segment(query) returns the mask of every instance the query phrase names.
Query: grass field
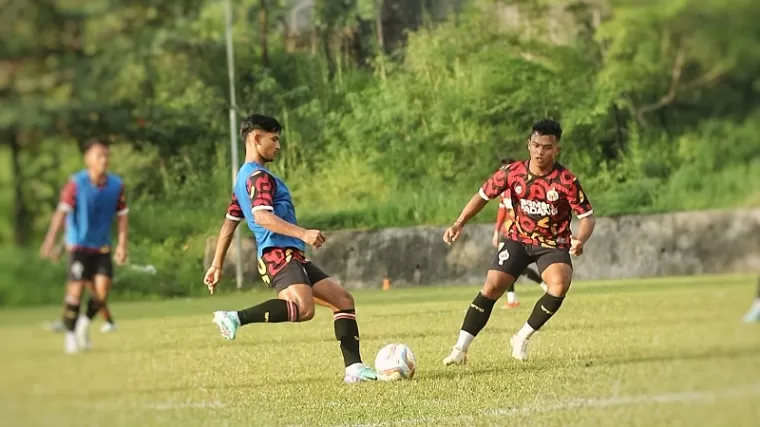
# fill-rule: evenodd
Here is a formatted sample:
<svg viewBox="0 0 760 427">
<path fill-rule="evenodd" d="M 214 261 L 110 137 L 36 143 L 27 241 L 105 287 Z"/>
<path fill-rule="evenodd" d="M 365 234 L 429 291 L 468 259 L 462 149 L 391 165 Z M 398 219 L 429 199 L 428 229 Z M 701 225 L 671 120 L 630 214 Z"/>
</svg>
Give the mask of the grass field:
<svg viewBox="0 0 760 427">
<path fill-rule="evenodd" d="M 531 360 L 521 363 L 509 358 L 507 338 L 524 322 L 540 290 L 532 286 L 517 287 L 524 305 L 514 310 L 495 310 L 489 324 L 474 343 L 466 366 L 444 367 L 441 361 L 455 341 L 465 308 L 478 290 L 474 287 L 425 288 L 356 292 L 364 356 L 370 362 L 383 344 L 403 341 L 415 351 L 419 366 L 415 380 L 395 383 L 342 384 L 342 362 L 328 310 L 321 308 L 309 324 L 247 325 L 233 342 L 224 341 L 211 321 L 213 309 L 241 308 L 270 297 L 271 293 L 255 292 L 190 300 L 112 304 L 121 330 L 110 335 L 93 331 L 93 352 L 67 357 L 62 352 L 62 336 L 42 330 L 40 323 L 58 316 L 59 307 L 1 311 L 0 320 L 3 426 L 149 426 L 153 425 L 202 426 L 389 426 L 393 425 L 476 426 L 713 426 L 760 426 L 760 325 L 741 324 L 740 319 L 753 298 L 753 277 L 733 276 L 577 283 L 559 314 L 531 341 Z"/>
</svg>

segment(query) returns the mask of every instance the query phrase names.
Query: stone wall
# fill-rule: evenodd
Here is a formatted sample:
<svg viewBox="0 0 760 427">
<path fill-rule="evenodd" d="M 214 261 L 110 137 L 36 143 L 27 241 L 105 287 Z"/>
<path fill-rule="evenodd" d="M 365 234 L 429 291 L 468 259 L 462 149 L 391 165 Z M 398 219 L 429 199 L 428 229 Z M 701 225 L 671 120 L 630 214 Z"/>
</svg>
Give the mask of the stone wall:
<svg viewBox="0 0 760 427">
<path fill-rule="evenodd" d="M 753 210 L 686 212 L 671 214 L 598 218 L 596 229 L 582 256 L 574 258 L 577 279 L 609 279 L 711 273 L 760 273 L 760 209 Z M 490 242 L 493 225 L 467 225 L 459 240 L 449 247 L 442 241 L 443 227 L 425 226 L 364 231 L 349 230 L 326 233 L 328 240 L 321 249 L 308 251 L 309 258 L 349 288 L 367 288 L 380 287 L 384 277 L 389 277 L 393 286 L 481 284 L 494 252 Z M 250 281 L 257 281 L 255 245 L 246 228 L 243 249 L 245 276 Z M 237 257 L 234 243 L 230 249 L 225 275 L 232 278 Z M 205 265 L 210 265 L 216 239 L 212 236 L 207 243 Z"/>
</svg>

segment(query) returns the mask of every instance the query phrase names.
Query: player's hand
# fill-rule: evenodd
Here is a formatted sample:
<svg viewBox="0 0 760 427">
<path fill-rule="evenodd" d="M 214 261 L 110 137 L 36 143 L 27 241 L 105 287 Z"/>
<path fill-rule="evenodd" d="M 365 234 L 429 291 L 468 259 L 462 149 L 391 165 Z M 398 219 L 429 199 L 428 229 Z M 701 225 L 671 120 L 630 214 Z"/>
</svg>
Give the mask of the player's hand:
<svg viewBox="0 0 760 427">
<path fill-rule="evenodd" d="M 59 260 L 62 254 L 64 249 L 63 245 L 60 246 L 55 248 L 52 252 L 50 256 L 50 258 L 53 262 L 57 263 Z"/>
<path fill-rule="evenodd" d="M 215 288 L 219 282 L 222 276 L 222 269 L 213 265 L 207 270 L 204 276 L 204 283 L 207 287 L 212 296 Z"/>
<path fill-rule="evenodd" d="M 118 245 L 115 250 L 114 255 L 114 260 L 117 265 L 124 265 L 126 261 L 127 257 L 127 251 L 126 247 L 122 245 Z"/>
<path fill-rule="evenodd" d="M 492 238 L 492 245 L 497 248 L 498 248 L 499 238 L 499 232 L 497 231 L 495 231 Z"/>
<path fill-rule="evenodd" d="M 52 259 L 53 255 L 53 251 L 55 244 L 54 239 L 46 238 L 43 243 L 40 249 L 40 257 L 44 259 Z"/>
<path fill-rule="evenodd" d="M 322 233 L 321 231 L 317 230 L 305 230 L 301 239 L 303 241 L 307 244 L 316 248 L 320 248 L 325 241 L 326 241 L 326 237 Z"/>
<path fill-rule="evenodd" d="M 456 241 L 461 233 L 462 229 L 462 226 L 460 222 L 455 222 L 454 224 L 446 229 L 444 233 L 443 239 L 446 243 L 450 245 L 451 243 Z"/>
<path fill-rule="evenodd" d="M 579 256 L 583 254 L 584 242 L 575 238 L 576 237 L 571 237 L 571 247 L 569 251 L 570 254 L 575 256 Z"/>
</svg>

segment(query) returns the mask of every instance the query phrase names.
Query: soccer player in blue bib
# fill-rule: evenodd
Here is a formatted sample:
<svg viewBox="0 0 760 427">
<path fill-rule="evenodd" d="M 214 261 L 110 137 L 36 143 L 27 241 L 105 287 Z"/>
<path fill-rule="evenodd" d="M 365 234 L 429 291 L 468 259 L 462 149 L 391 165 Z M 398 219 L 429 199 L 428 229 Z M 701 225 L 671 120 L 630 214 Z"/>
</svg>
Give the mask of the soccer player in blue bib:
<svg viewBox="0 0 760 427">
<path fill-rule="evenodd" d="M 241 126 L 241 136 L 245 143 L 246 151 L 245 163 L 239 170 L 230 204 L 218 237 L 214 259 L 203 280 L 212 294 L 220 279 L 226 255 L 235 230 L 241 221 L 245 221 L 256 238 L 258 271 L 265 283 L 277 292 L 277 298 L 240 311 L 215 311 L 213 320 L 219 327 L 224 338 L 233 340 L 241 326 L 253 323 L 303 322 L 313 319 L 316 299 L 333 308 L 335 338 L 339 341 L 345 365 L 344 381 L 348 383 L 386 379 L 361 361 L 359 335 L 353 298 L 346 290 L 314 264 L 306 259 L 304 253 L 306 244 L 318 249 L 325 241 L 325 236 L 318 230 L 304 229 L 297 224 L 295 211 L 290 192 L 285 183 L 266 168 L 266 164 L 273 161 L 279 153 L 281 125 L 275 118 L 261 115 L 252 115 L 244 120 Z"/>
<path fill-rule="evenodd" d="M 113 275 L 111 230 L 114 218 L 118 218 L 118 242 L 113 255 L 113 259 L 118 264 L 124 264 L 127 254 L 127 205 L 122 179 L 116 175 L 108 173 L 109 149 L 105 143 L 95 140 L 88 142 L 84 155 L 86 168 L 72 176 L 61 192 L 60 201 L 40 251 L 42 258 L 53 258 L 57 235 L 65 225 L 65 234 L 66 249 L 69 254 L 68 277 L 64 307 L 63 322 L 67 331 L 65 337 L 65 351 L 70 354 L 90 348 L 89 327 L 91 320 L 101 309 L 107 298 Z M 88 302 L 85 315 L 79 317 L 82 289 L 90 283 L 93 291 Z"/>
</svg>

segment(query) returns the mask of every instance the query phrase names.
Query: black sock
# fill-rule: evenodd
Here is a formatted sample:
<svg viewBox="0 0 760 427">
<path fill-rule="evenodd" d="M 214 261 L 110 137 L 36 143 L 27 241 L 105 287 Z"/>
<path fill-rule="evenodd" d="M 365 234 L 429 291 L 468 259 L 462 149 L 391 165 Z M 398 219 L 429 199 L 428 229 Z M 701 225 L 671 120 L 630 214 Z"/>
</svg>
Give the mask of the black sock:
<svg viewBox="0 0 760 427">
<path fill-rule="evenodd" d="M 355 363 L 361 363 L 359 332 L 354 309 L 347 309 L 334 312 L 334 325 L 335 337 L 339 342 L 345 365 L 347 367 Z"/>
<path fill-rule="evenodd" d="M 104 304 L 101 300 L 91 297 L 90 297 L 87 304 L 86 313 L 86 317 L 91 320 L 95 317 Z"/>
<path fill-rule="evenodd" d="M 76 322 L 78 318 L 80 309 L 80 304 L 71 304 L 67 302 L 65 304 L 63 319 L 63 322 L 68 332 L 72 332 L 75 330 Z"/>
<path fill-rule="evenodd" d="M 280 299 L 272 299 L 255 306 L 237 312 L 241 325 L 253 323 L 277 323 L 290 321 L 297 322 L 299 318 L 298 308 L 295 303 Z"/>
<path fill-rule="evenodd" d="M 558 297 L 545 293 L 536 303 L 531 314 L 527 322 L 530 327 L 537 331 L 557 312 L 563 303 L 564 297 Z"/>
<path fill-rule="evenodd" d="M 101 312 L 104 319 L 106 323 L 114 324 L 114 320 L 107 305 L 106 306 L 105 302 L 101 308 Z"/>
<path fill-rule="evenodd" d="M 484 328 L 488 321 L 494 305 L 496 301 L 488 298 L 481 293 L 478 294 L 470 305 L 463 322 L 461 329 L 475 336 Z"/>
<path fill-rule="evenodd" d="M 541 277 L 538 272 L 535 271 L 531 269 L 526 269 L 523 275 L 532 281 L 533 281 L 540 284 L 542 281 Z"/>
<path fill-rule="evenodd" d="M 506 292 L 510 292 L 514 293 L 515 291 L 515 284 L 514 282 L 508 287 Z"/>
</svg>

